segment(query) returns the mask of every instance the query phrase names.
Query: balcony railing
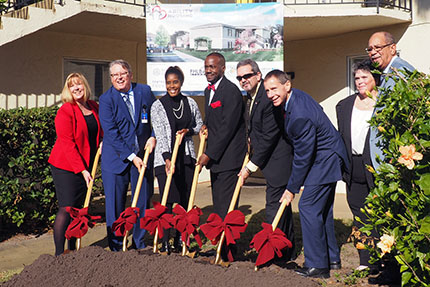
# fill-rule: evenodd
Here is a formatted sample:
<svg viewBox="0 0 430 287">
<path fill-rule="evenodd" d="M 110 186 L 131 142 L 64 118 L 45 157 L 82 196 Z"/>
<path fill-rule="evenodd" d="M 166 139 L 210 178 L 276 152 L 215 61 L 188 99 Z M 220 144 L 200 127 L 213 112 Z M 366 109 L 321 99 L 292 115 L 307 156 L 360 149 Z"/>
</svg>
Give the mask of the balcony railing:
<svg viewBox="0 0 430 287">
<path fill-rule="evenodd" d="M 379 14 L 379 8 L 385 8 L 402 10 L 408 12 L 412 12 L 412 0 L 283 0 L 284 5 L 317 5 L 338 4 L 336 5 L 343 4 L 361 4 L 362 7 L 376 7 Z"/>
<path fill-rule="evenodd" d="M 105 0 L 105 1 L 121 3 L 133 5 L 143 7 L 145 7 L 146 3 L 146 0 Z"/>
<path fill-rule="evenodd" d="M 8 0 L 4 1 L 0 1 L 0 15 L 2 15 L 12 11 L 18 10 L 22 8 L 38 2 L 42 2 L 44 0 Z M 65 0 L 55 0 L 54 3 L 62 5 L 64 5 Z"/>
<path fill-rule="evenodd" d="M 0 15 L 5 14 L 11 11 L 18 10 L 22 8 L 43 0 L 7 0 L 4 2 L 0 2 Z M 145 12 L 146 0 L 104 0 L 106 1 L 119 3 L 128 4 L 141 7 L 143 8 L 143 12 L 144 10 Z M 55 5 L 56 4 L 64 5 L 66 4 L 66 0 L 54 0 Z M 77 1 L 81 1 L 79 0 L 74 0 Z"/>
</svg>

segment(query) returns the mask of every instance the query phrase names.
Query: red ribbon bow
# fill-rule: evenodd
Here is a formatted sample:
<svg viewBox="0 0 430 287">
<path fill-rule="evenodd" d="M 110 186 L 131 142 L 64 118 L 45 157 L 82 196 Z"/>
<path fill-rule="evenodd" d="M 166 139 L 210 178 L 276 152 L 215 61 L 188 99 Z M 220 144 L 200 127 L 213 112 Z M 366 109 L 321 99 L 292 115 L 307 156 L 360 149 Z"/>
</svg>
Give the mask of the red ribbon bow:
<svg viewBox="0 0 430 287">
<path fill-rule="evenodd" d="M 164 229 L 167 229 L 173 226 L 171 223 L 173 219 L 173 215 L 166 213 L 167 209 L 168 208 L 164 206 L 157 202 L 153 202 L 154 209 L 147 209 L 143 218 L 141 218 L 140 227 L 150 232 L 151 235 L 155 234 L 156 229 L 158 228 L 159 237 L 162 238 L 164 234 Z"/>
<path fill-rule="evenodd" d="M 263 230 L 257 233 L 253 238 L 250 244 L 250 248 L 255 248 L 259 254 L 256 261 L 255 265 L 258 266 L 263 264 L 269 261 L 274 258 L 275 254 L 279 257 L 283 255 L 281 251 L 286 248 L 292 248 L 292 242 L 286 238 L 285 233 L 278 228 L 276 228 L 274 232 L 271 224 L 266 223 L 262 223 Z"/>
<path fill-rule="evenodd" d="M 188 237 L 192 234 L 201 248 L 202 242 L 199 234 L 197 230 L 199 223 L 200 217 L 202 213 L 201 209 L 196 206 L 194 206 L 188 213 L 181 205 L 177 204 L 172 211 L 176 214 L 174 217 L 172 222 L 174 227 L 181 233 L 182 241 L 186 243 L 189 247 Z"/>
<path fill-rule="evenodd" d="M 243 233 L 246 229 L 247 225 L 245 222 L 245 217 L 241 211 L 237 210 L 233 210 L 227 214 L 223 222 L 219 215 L 215 213 L 210 214 L 207 220 L 207 223 L 200 226 L 200 228 L 207 238 L 211 240 L 212 244 L 217 244 L 220 239 L 222 232 L 225 232 L 226 244 L 228 249 L 228 245 L 237 243 L 234 241 L 240 238 L 240 233 Z M 228 257 L 230 261 L 234 261 L 230 250 L 228 250 Z"/>
<path fill-rule="evenodd" d="M 216 108 L 221 107 L 221 103 L 218 99 L 218 101 L 211 103 L 210 106 L 215 109 Z"/>
<path fill-rule="evenodd" d="M 140 209 L 137 207 L 128 207 L 121 213 L 119 218 L 112 224 L 112 229 L 114 232 L 116 236 L 121 236 L 121 237 L 125 236 L 126 232 L 132 229 L 134 224 L 136 223 L 138 218 L 140 215 Z"/>
<path fill-rule="evenodd" d="M 212 84 L 209 83 L 207 88 L 210 90 L 216 91 L 215 90 L 215 86 L 216 85 Z"/>
<path fill-rule="evenodd" d="M 73 237 L 76 238 L 80 238 L 84 236 L 88 231 L 88 227 L 92 227 L 95 225 L 94 220 L 100 220 L 102 216 L 90 216 L 88 213 L 88 208 L 84 208 L 80 209 L 68 206 L 70 207 L 66 207 L 66 211 L 68 212 L 73 219 L 69 225 L 65 233 L 65 237 L 69 240 Z"/>
</svg>

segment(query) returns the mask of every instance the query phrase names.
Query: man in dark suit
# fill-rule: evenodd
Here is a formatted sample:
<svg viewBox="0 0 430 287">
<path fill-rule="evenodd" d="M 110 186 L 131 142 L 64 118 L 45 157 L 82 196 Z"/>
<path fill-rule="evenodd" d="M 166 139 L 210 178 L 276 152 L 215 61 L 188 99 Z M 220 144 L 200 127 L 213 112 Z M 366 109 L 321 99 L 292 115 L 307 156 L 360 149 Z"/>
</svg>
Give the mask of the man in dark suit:
<svg viewBox="0 0 430 287">
<path fill-rule="evenodd" d="M 281 200 L 286 199 L 289 205 L 303 185 L 304 187 L 299 203 L 299 209 L 302 231 L 305 260 L 304 267 L 295 271 L 303 276 L 308 277 L 326 278 L 330 277 L 329 269 L 340 269 L 340 256 L 334 230 L 333 207 L 335 192 L 336 182 L 342 179 L 343 168 L 347 166 L 348 160 L 343 140 L 324 112 L 321 106 L 311 97 L 302 91 L 292 88 L 289 76 L 280 70 L 274 70 L 265 75 L 264 84 L 267 95 L 274 105 L 284 107 L 285 111 L 285 132 L 293 147 L 293 161 L 291 175 Z"/>
<path fill-rule="evenodd" d="M 284 191 L 291 173 L 291 167 L 293 155 L 292 147 L 287 140 L 284 133 L 283 123 L 284 123 L 282 107 L 274 107 L 272 103 L 267 97 L 262 80 L 262 75 L 257 63 L 251 59 L 247 59 L 237 63 L 237 79 L 242 87 L 247 93 L 247 103 L 245 111 L 245 118 L 248 140 L 250 147 L 250 162 L 241 170 L 240 174 L 245 181 L 251 173 L 261 169 L 266 181 L 266 221 L 271 225 L 280 205 L 279 201 Z M 289 261 L 294 254 L 294 247 L 295 245 L 292 212 L 291 205 L 289 205 L 277 226 L 286 234 L 286 236 L 293 243 L 293 247 L 287 250 L 283 258 Z"/>
<path fill-rule="evenodd" d="M 126 61 L 117 60 L 110 63 L 110 72 L 112 87 L 100 97 L 100 119 L 104 134 L 101 161 L 102 176 L 105 194 L 106 218 L 109 246 L 112 251 L 118 251 L 122 249 L 122 239 L 115 236 L 112 231 L 112 224 L 120 215 L 125 208 L 126 195 L 130 182 L 132 193 L 134 194 L 140 170 L 143 166 L 143 160 L 144 148 L 152 151 L 155 146 L 155 138 L 151 129 L 149 115 L 150 108 L 155 99 L 149 86 L 141 84 L 131 83 L 132 77 L 131 67 Z M 148 163 L 137 204 L 140 209 L 140 217 L 144 216 L 147 202 L 153 191 L 152 165 Z M 140 221 L 138 220 L 133 229 L 133 243 L 136 248 L 141 249 L 145 247 L 143 238 L 146 231 L 140 228 Z"/>
<path fill-rule="evenodd" d="M 245 129 L 245 125 L 243 117 L 244 108 L 243 97 L 238 87 L 224 77 L 225 65 L 225 59 L 220 53 L 210 53 L 205 60 L 205 74 L 209 84 L 204 92 L 205 96 L 205 119 L 201 131 L 207 130 L 208 134 L 206 150 L 198 160 L 198 163 L 210 169 L 213 205 L 214 212 L 223 218 L 226 216 L 238 178 L 237 176 L 241 168 L 246 152 Z"/>
<path fill-rule="evenodd" d="M 382 72 L 381 78 L 380 89 L 384 90 L 387 89 L 391 90 L 395 84 L 395 79 L 387 76 L 387 75 L 395 72 L 395 69 L 402 73 L 406 70 L 411 71 L 415 71 L 414 67 L 404 60 L 397 56 L 396 42 L 392 34 L 383 31 L 374 33 L 369 39 L 367 48 L 365 49 L 373 63 L 377 64 L 378 69 Z M 379 167 L 379 163 L 376 159 L 378 156 L 382 161 L 384 157 L 381 149 L 378 145 L 379 140 L 376 128 L 371 128 L 369 138 L 370 146 L 370 153 L 373 166 L 375 170 Z"/>
</svg>

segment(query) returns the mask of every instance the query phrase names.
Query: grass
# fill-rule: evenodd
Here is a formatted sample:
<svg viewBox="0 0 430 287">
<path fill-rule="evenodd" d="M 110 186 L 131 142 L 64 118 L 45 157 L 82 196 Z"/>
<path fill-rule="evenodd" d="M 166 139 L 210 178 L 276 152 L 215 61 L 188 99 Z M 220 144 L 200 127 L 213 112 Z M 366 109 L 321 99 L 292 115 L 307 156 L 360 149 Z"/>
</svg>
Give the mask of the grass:
<svg viewBox="0 0 430 287">
<path fill-rule="evenodd" d="M 23 269 L 24 268 L 20 268 L 16 269 L 3 271 L 0 272 L 0 283 L 3 283 L 9 280 L 15 275 L 20 273 Z"/>
</svg>

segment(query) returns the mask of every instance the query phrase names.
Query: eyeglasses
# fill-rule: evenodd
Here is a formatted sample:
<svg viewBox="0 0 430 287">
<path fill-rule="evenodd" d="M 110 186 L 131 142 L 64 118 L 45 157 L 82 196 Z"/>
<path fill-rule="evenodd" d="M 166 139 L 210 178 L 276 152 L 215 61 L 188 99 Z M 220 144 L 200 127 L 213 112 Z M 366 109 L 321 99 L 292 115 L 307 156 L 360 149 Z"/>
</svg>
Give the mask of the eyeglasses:
<svg viewBox="0 0 430 287">
<path fill-rule="evenodd" d="M 380 46 L 374 45 L 376 46 L 370 47 L 365 48 L 365 51 L 368 53 L 372 52 L 374 50 L 377 52 L 381 51 L 382 49 L 386 47 L 395 44 L 394 43 L 390 43 Z"/>
<path fill-rule="evenodd" d="M 123 73 L 110 74 L 111 77 L 115 79 L 119 78 L 120 77 L 124 77 L 128 75 L 128 72 L 121 72 Z"/>
<path fill-rule="evenodd" d="M 236 78 L 239 82 L 243 79 L 247 80 L 248 79 L 257 74 L 255 73 L 250 73 L 246 74 L 242 76 L 237 76 Z"/>
</svg>

